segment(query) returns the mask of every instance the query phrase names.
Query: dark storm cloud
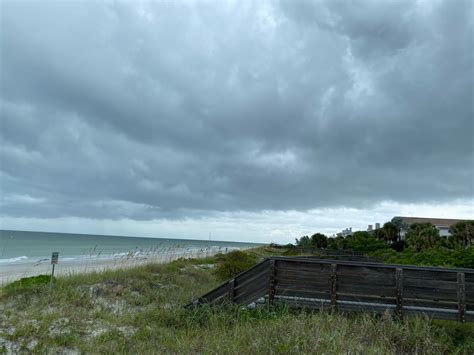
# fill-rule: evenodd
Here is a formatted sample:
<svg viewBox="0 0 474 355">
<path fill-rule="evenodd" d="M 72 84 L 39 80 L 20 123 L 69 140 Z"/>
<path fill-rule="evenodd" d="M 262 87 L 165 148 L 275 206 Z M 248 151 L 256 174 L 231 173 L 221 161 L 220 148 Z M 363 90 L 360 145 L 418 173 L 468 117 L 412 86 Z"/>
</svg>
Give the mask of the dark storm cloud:
<svg viewBox="0 0 474 355">
<path fill-rule="evenodd" d="M 4 1 L 1 5 L 0 49 L 1 57 L 1 213 L 8 216 L 118 218 L 150 219 L 201 215 L 211 211 L 308 209 L 329 206 L 361 207 L 389 199 L 400 202 L 441 201 L 473 197 L 473 114 L 473 6 L 471 1 L 367 1 L 203 3 L 31 2 Z"/>
</svg>

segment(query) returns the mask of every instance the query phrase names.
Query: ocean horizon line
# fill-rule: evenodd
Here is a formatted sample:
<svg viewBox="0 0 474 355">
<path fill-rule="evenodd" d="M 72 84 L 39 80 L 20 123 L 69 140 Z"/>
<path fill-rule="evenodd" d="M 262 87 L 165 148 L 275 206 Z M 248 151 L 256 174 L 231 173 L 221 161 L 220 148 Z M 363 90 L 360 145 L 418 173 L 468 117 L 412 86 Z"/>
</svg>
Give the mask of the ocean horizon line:
<svg viewBox="0 0 474 355">
<path fill-rule="evenodd" d="M 255 242 L 247 241 L 239 241 L 220 239 L 200 239 L 188 238 L 168 237 L 148 236 L 126 235 L 103 234 L 83 233 L 62 232 L 42 231 L 31 230 L 9 229 L 4 229 L 0 228 L 0 236 L 5 232 L 11 232 L 18 233 L 18 232 L 46 234 L 65 235 L 85 237 L 90 236 L 110 237 L 119 238 L 135 238 L 139 239 L 141 238 L 146 239 L 179 240 L 188 241 L 207 242 L 211 241 L 214 242 L 218 242 L 244 244 L 248 244 L 263 245 L 268 243 Z"/>
</svg>

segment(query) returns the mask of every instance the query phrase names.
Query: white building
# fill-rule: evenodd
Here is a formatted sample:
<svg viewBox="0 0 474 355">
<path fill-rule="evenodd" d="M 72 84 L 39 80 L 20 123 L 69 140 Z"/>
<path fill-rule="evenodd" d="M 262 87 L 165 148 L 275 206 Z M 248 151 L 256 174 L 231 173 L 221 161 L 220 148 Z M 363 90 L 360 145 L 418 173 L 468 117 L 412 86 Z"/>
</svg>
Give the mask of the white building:
<svg viewBox="0 0 474 355">
<path fill-rule="evenodd" d="M 341 231 L 340 235 L 342 235 L 344 237 L 348 237 L 346 236 L 352 235 L 352 227 L 348 227 L 350 228 L 347 228 Z"/>
<path fill-rule="evenodd" d="M 466 220 L 454 219 L 445 219 L 435 218 L 413 217 L 406 217 L 398 216 L 395 218 L 400 218 L 408 227 L 412 224 L 417 223 L 430 223 L 436 227 L 439 231 L 440 236 L 445 237 L 450 236 L 449 230 L 450 226 L 457 223 Z M 405 233 L 405 229 L 401 231 L 401 236 L 404 237 Z"/>
</svg>

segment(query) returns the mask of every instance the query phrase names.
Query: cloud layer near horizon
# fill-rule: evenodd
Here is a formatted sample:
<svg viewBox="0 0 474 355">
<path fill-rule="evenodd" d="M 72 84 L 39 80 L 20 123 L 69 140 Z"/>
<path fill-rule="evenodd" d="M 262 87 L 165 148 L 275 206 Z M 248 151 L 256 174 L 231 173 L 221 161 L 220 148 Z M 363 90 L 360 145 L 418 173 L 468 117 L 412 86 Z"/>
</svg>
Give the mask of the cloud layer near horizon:
<svg viewBox="0 0 474 355">
<path fill-rule="evenodd" d="M 215 212 L 304 211 L 320 208 L 367 208 L 387 200 L 399 203 L 436 203 L 464 199 L 472 202 L 474 196 L 473 1 L 365 1 L 357 2 L 321 1 L 160 3 L 156 2 L 2 2 L 0 27 L 1 111 L 1 215 L 11 218 L 76 218 L 145 220 L 206 217 Z"/>
</svg>

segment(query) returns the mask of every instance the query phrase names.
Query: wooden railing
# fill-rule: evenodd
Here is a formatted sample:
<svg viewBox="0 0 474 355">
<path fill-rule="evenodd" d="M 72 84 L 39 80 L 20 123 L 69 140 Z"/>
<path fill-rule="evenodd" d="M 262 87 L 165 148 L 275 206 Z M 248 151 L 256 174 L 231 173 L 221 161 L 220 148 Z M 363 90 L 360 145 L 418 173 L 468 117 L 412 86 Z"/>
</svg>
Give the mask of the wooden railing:
<svg viewBox="0 0 474 355">
<path fill-rule="evenodd" d="M 284 254 L 282 255 L 288 256 L 303 257 L 304 254 L 311 254 L 304 257 L 308 257 L 321 259 L 342 260 L 346 261 L 369 262 L 382 262 L 382 260 L 378 258 L 372 257 L 365 255 L 361 252 L 352 251 L 346 250 L 342 250 L 321 248 L 299 247 L 293 247 Z"/>
<path fill-rule="evenodd" d="M 400 265 L 293 257 L 272 257 L 239 274 L 198 299 L 192 302 L 188 306 L 206 303 L 216 303 L 231 302 L 244 305 L 263 300 L 271 305 L 283 303 L 291 307 L 301 307 L 317 309 L 330 308 L 346 311 L 388 312 L 401 318 L 405 315 L 414 314 L 425 314 L 433 318 L 474 322 L 474 269 L 456 269 Z"/>
</svg>

